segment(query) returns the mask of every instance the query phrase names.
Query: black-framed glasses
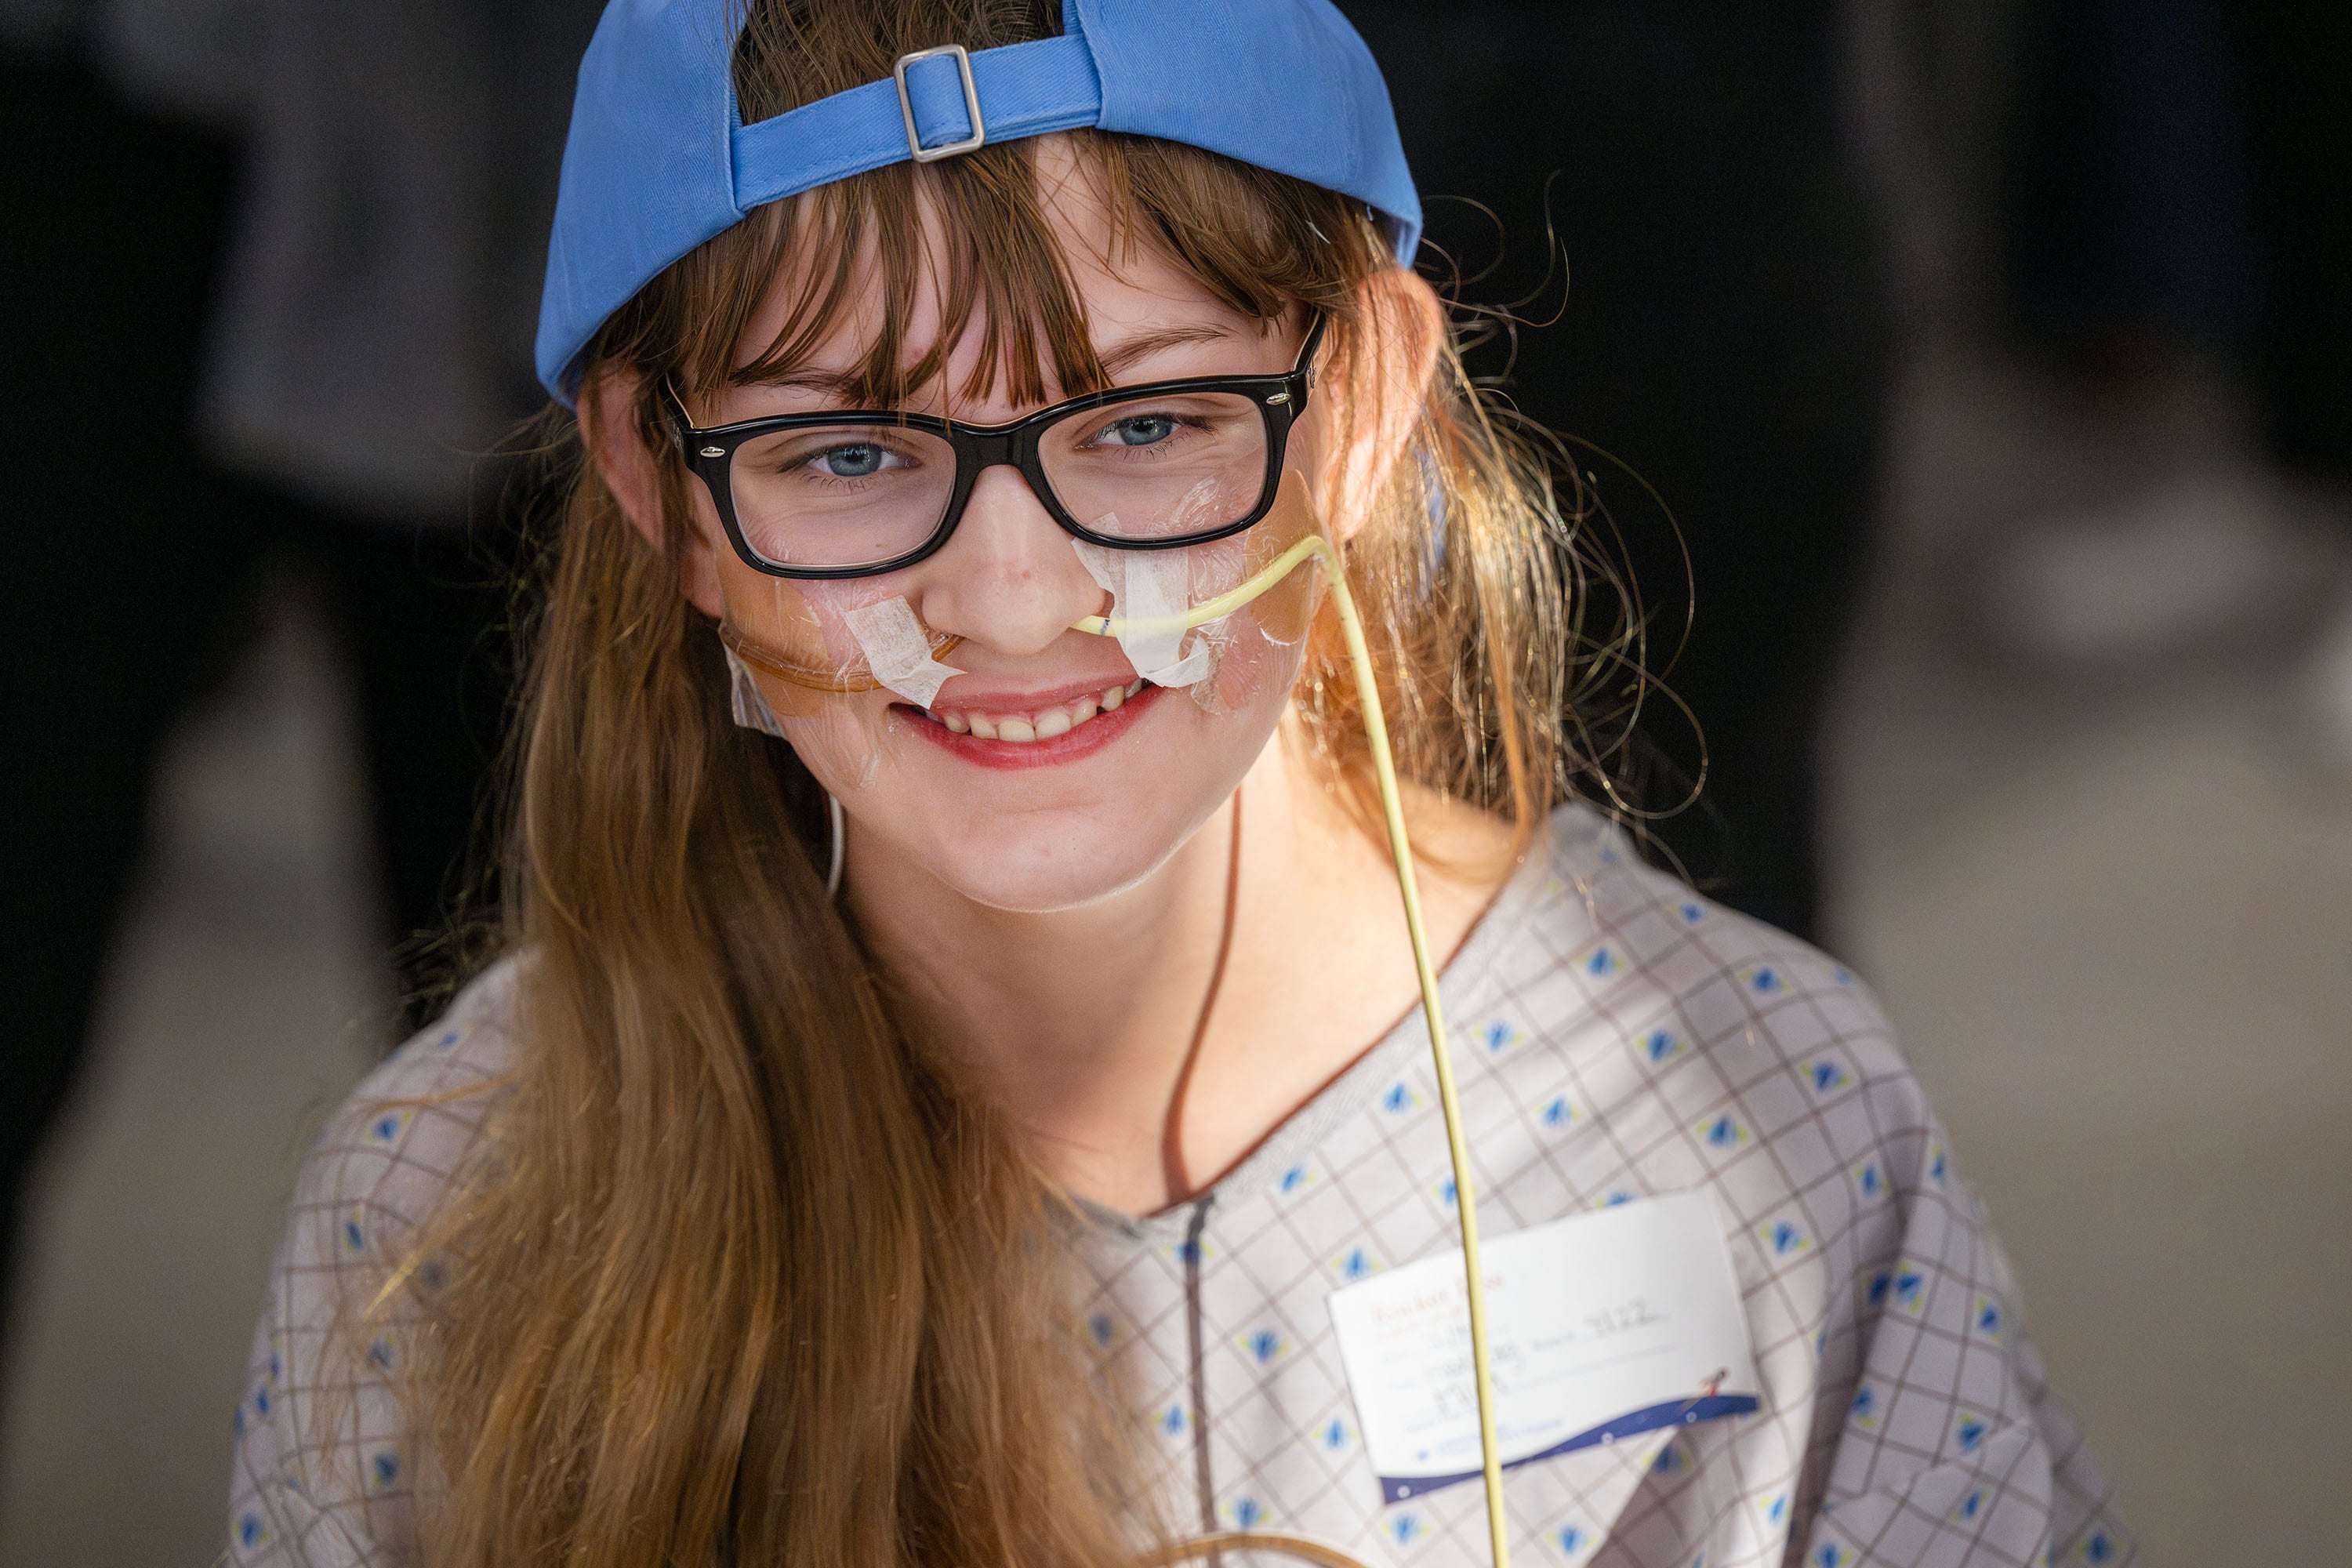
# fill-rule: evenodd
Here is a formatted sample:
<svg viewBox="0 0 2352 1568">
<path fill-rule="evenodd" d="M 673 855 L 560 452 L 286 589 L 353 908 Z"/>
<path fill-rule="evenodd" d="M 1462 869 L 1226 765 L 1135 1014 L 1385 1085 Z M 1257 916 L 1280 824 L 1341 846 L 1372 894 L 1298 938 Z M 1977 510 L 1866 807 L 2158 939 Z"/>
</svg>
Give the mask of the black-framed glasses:
<svg viewBox="0 0 2352 1568">
<path fill-rule="evenodd" d="M 1114 549 L 1160 550 L 1202 543 L 1242 532 L 1266 515 L 1277 493 L 1288 434 L 1307 403 L 1326 319 L 1318 314 L 1292 371 L 1277 375 L 1195 377 L 1113 388 L 1066 401 L 1004 426 L 980 426 L 906 412 L 853 411 L 781 416 L 697 429 L 667 385 L 663 399 L 687 461 L 709 490 L 737 554 L 757 571 L 791 579 L 840 579 L 878 574 L 911 566 L 942 547 L 955 530 L 980 474 L 999 464 L 1017 468 L 1056 523 L 1075 537 Z"/>
</svg>

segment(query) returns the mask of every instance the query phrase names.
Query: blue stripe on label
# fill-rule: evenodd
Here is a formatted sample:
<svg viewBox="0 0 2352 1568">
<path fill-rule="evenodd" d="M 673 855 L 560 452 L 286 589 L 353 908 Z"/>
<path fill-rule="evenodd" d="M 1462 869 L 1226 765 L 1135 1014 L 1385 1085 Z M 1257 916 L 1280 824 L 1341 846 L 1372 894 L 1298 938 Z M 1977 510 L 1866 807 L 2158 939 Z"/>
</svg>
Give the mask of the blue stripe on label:
<svg viewBox="0 0 2352 1568">
<path fill-rule="evenodd" d="M 1544 1451 L 1505 1463 L 1505 1470 L 1553 1458 L 1567 1453 L 1651 1431 L 1756 1412 L 1760 1407 L 1757 1396 L 1746 1394 L 1723 1394 L 1660 1404 L 1627 1415 L 1570 1437 Z M 1383 1476 L 1378 1478 L 1383 1503 L 1394 1503 L 1479 1478 L 1483 1470 L 1473 1469 L 1453 1474 L 1401 1478 Z"/>
</svg>

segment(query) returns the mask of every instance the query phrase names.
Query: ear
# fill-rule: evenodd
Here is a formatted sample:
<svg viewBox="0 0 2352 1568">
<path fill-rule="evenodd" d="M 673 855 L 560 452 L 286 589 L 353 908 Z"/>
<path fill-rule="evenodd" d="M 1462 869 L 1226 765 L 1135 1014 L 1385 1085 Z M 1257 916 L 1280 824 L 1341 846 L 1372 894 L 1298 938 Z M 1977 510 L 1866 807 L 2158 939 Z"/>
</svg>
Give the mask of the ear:
<svg viewBox="0 0 2352 1568">
<path fill-rule="evenodd" d="M 667 550 L 667 528 L 659 458 L 647 443 L 636 416 L 643 383 L 633 372 L 604 366 L 588 375 L 579 393 L 578 414 L 583 440 L 598 474 L 631 524 L 657 553 Z M 690 603 L 714 620 L 722 618 L 724 605 L 717 552 L 712 545 L 718 523 L 698 484 L 690 480 L 686 489 L 692 510 L 688 537 L 681 541 L 677 558 L 683 591 Z"/>
<path fill-rule="evenodd" d="M 1339 432 L 1342 442 L 1330 455 L 1325 476 L 1325 513 L 1343 542 L 1366 522 L 1379 487 L 1403 455 L 1417 422 L 1447 327 L 1444 306 L 1428 282 L 1412 270 L 1395 266 L 1374 273 L 1357 285 L 1363 340 L 1358 353 L 1332 361 L 1335 403 L 1347 408 L 1349 416 Z M 1362 384 L 1350 384 L 1350 369 Z"/>
</svg>

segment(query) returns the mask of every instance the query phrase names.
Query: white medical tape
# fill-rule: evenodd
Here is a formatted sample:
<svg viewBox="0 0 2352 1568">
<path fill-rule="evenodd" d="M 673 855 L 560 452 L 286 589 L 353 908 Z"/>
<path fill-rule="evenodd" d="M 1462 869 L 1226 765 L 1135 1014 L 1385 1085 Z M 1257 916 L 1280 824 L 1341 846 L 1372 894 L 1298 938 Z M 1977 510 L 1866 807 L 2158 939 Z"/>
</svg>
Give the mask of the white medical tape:
<svg viewBox="0 0 2352 1568">
<path fill-rule="evenodd" d="M 752 673 L 732 648 L 721 642 L 730 670 L 732 717 L 737 724 L 781 739 L 785 738 L 781 723 L 759 688 Z"/>
<path fill-rule="evenodd" d="M 1207 677 L 1215 664 L 1214 638 L 1204 629 L 1190 654 L 1179 654 L 1188 630 L 1180 622 L 1190 607 L 1190 563 L 1185 551 L 1134 551 L 1112 549 L 1074 538 L 1071 542 L 1082 564 L 1097 584 L 1112 595 L 1111 619 L 1122 626 L 1116 637 L 1139 677 L 1163 687 L 1187 687 Z"/>
<path fill-rule="evenodd" d="M 866 656 L 877 682 L 915 705 L 929 709 L 947 678 L 965 672 L 934 658 L 929 640 L 906 598 L 895 596 L 847 612 L 843 618 Z"/>
</svg>

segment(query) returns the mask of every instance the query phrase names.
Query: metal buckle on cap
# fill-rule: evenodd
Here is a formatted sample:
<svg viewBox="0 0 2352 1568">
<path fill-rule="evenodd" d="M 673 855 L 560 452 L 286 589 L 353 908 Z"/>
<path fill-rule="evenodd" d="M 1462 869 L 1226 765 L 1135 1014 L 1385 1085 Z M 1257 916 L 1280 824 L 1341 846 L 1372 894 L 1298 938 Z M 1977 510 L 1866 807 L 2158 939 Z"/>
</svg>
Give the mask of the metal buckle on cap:
<svg viewBox="0 0 2352 1568">
<path fill-rule="evenodd" d="M 950 44 L 901 55 L 894 66 L 894 77 L 911 156 L 916 163 L 924 163 L 975 151 L 985 143 L 986 138 L 975 81 L 967 50 L 961 46 Z M 952 58 L 958 69 L 972 133 L 966 139 L 929 148 L 922 146 L 908 84 L 908 68 L 916 63 L 940 58 Z"/>
</svg>

